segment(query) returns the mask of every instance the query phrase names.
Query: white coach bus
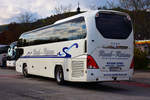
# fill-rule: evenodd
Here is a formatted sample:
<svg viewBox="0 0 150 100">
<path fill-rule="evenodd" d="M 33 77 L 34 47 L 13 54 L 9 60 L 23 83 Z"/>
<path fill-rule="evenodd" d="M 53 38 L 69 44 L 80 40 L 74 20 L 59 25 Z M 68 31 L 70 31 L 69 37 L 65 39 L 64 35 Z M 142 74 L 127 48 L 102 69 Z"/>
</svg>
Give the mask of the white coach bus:
<svg viewBox="0 0 150 100">
<path fill-rule="evenodd" d="M 46 77 L 55 78 L 58 84 L 62 84 L 66 81 L 79 82 L 89 82 L 112 81 L 129 80 L 132 78 L 133 70 L 133 31 L 132 27 L 131 20 L 128 14 L 121 12 L 109 10 L 99 10 L 87 12 L 80 14 L 58 21 L 52 25 L 41 28 L 28 32 L 24 33 L 20 36 L 18 44 L 17 55 L 21 57 L 16 61 L 16 71 L 23 73 L 24 76 L 28 76 L 29 74 L 33 75 L 37 75 Z"/>
</svg>

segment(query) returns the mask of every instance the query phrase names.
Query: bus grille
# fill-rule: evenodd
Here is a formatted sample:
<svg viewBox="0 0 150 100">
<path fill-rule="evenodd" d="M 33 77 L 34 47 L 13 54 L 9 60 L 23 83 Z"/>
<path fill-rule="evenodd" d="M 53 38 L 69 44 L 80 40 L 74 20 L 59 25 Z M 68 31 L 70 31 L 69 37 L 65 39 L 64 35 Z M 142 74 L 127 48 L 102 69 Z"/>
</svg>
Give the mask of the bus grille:
<svg viewBox="0 0 150 100">
<path fill-rule="evenodd" d="M 72 77 L 76 77 L 77 78 L 85 76 L 84 75 L 84 62 L 82 61 L 72 61 Z"/>
</svg>

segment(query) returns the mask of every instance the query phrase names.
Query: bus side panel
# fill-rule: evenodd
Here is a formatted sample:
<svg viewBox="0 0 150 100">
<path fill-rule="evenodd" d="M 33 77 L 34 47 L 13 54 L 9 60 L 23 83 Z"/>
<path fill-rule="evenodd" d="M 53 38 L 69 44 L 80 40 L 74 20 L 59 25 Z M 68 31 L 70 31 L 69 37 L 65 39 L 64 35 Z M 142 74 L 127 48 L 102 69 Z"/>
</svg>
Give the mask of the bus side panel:
<svg viewBox="0 0 150 100">
<path fill-rule="evenodd" d="M 19 72 L 22 72 L 22 67 L 23 63 L 26 63 L 27 65 L 29 74 L 37 75 L 42 76 L 54 78 L 54 75 L 55 67 L 58 65 L 63 67 L 64 74 L 65 80 L 68 80 L 72 78 L 69 76 L 71 71 L 71 60 L 73 58 L 75 58 L 79 56 L 84 54 L 85 39 L 79 39 L 81 40 L 76 40 L 63 42 L 53 43 L 41 45 L 25 47 L 23 47 L 24 51 L 24 53 L 21 57 L 17 62 L 16 70 Z M 70 71 L 66 71 L 68 68 Z"/>
<path fill-rule="evenodd" d="M 20 73 L 22 73 L 23 65 L 22 61 L 24 60 L 22 59 L 18 59 L 16 62 L 16 71 Z"/>
</svg>

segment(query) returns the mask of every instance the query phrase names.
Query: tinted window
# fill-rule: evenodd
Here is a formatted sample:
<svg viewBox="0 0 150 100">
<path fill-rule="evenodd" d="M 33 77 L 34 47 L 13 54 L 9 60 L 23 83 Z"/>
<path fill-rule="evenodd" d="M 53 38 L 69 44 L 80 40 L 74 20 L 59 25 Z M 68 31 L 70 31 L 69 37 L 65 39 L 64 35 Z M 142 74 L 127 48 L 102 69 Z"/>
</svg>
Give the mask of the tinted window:
<svg viewBox="0 0 150 100">
<path fill-rule="evenodd" d="M 97 28 L 104 38 L 115 39 L 124 39 L 128 38 L 128 37 L 132 31 L 132 27 L 131 22 L 128 17 L 124 15 L 120 15 L 112 13 L 99 13 L 99 14 L 96 18 L 96 26 Z"/>
<path fill-rule="evenodd" d="M 6 47 L 0 47 L 0 54 L 7 53 L 9 46 L 4 46 Z"/>
<path fill-rule="evenodd" d="M 41 30 L 36 32 L 25 34 L 22 35 L 19 40 L 18 45 L 19 46 L 25 46 L 41 44 L 48 43 L 64 41 L 74 40 L 78 39 L 82 39 L 86 37 L 86 27 L 85 22 L 83 17 L 79 17 L 81 18 L 74 19 L 67 22 L 55 25 L 50 27 L 46 29 Z"/>
</svg>

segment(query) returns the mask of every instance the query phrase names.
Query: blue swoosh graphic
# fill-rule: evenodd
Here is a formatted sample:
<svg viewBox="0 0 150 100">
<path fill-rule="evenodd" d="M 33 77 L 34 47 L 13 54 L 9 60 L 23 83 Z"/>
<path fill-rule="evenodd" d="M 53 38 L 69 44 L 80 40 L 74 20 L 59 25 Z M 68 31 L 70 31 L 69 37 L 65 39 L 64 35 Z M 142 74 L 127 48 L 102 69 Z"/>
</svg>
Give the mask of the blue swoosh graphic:
<svg viewBox="0 0 150 100">
<path fill-rule="evenodd" d="M 64 47 L 62 51 L 64 52 L 59 52 L 58 55 L 60 56 L 64 56 L 64 54 L 66 58 L 71 58 L 71 55 L 68 53 L 73 47 L 78 48 L 79 47 L 77 43 L 74 43 L 72 46 L 68 47 Z"/>
</svg>

